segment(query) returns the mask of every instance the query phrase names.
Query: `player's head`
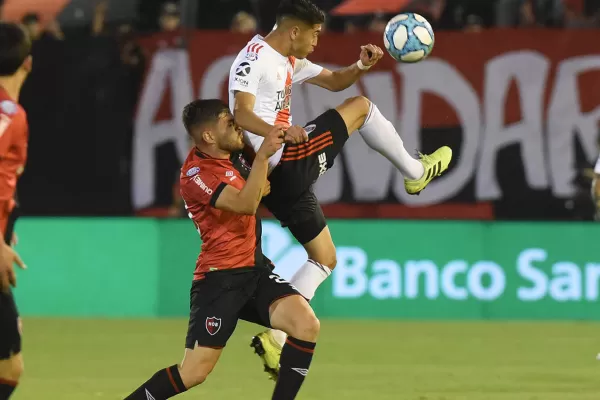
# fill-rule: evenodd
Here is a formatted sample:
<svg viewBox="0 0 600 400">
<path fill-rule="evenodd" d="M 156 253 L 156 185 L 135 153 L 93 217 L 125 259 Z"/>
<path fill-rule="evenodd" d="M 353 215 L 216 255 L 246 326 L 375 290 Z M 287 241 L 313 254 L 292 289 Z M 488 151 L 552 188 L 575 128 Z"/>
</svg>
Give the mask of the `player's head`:
<svg viewBox="0 0 600 400">
<path fill-rule="evenodd" d="M 218 99 L 209 99 L 205 100 L 196 100 L 187 105 L 184 109 L 183 114 L 183 123 L 188 133 L 193 139 L 196 145 L 202 147 L 211 147 L 221 151 L 230 153 L 240 151 L 244 148 L 242 129 L 236 124 L 232 115 L 226 103 Z"/>
<path fill-rule="evenodd" d="M 309 0 L 282 0 L 276 12 L 277 24 L 277 30 L 286 34 L 290 41 L 290 55 L 299 58 L 306 58 L 314 49 L 317 44 L 319 35 L 322 29 L 322 25 L 325 21 L 325 13 L 317 6 Z"/>
<path fill-rule="evenodd" d="M 18 76 L 24 79 L 31 70 L 32 66 L 31 49 L 31 42 L 28 35 L 22 27 L 16 24 L 0 22 L 0 77 L 9 77 Z"/>
</svg>

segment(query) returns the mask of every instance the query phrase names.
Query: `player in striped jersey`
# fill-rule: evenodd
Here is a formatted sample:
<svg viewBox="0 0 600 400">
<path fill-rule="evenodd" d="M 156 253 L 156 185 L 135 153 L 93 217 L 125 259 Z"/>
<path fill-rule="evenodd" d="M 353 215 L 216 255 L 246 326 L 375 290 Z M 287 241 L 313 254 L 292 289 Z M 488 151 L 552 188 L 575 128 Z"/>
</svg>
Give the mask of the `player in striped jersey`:
<svg viewBox="0 0 600 400">
<path fill-rule="evenodd" d="M 403 141 L 393 126 L 370 100 L 362 96 L 350 98 L 334 109 L 329 110 L 303 126 L 293 125 L 290 111 L 293 84 L 309 83 L 331 91 L 341 91 L 351 86 L 383 57 L 383 51 L 377 46 L 370 44 L 361 47 L 359 61 L 338 71 L 330 71 L 305 59 L 314 50 L 325 19 L 324 13 L 309 0 L 282 0 L 277 12 L 277 26 L 267 37 L 255 36 L 238 55 L 231 68 L 229 82 L 229 103 L 237 124 L 245 130 L 245 141 L 256 151 L 275 123 L 286 127 L 285 146 L 269 159 L 271 194 L 264 199 L 265 205 L 282 224 L 286 226 L 307 251 L 309 259 L 290 280 L 309 301 L 318 287 L 330 274 L 336 263 L 335 247 L 320 206 L 312 190 L 312 184 L 332 166 L 350 134 L 357 130 L 367 145 L 387 158 L 404 175 L 406 192 L 417 195 L 430 181 L 447 169 L 452 157 L 451 149 L 444 146 L 430 155 L 421 155 L 420 159 L 415 159 L 406 151 Z M 254 348 L 263 359 L 266 369 L 273 377 L 277 375 L 280 349 L 286 338 L 281 332 L 272 331 L 263 333 L 252 339 Z"/>
</svg>

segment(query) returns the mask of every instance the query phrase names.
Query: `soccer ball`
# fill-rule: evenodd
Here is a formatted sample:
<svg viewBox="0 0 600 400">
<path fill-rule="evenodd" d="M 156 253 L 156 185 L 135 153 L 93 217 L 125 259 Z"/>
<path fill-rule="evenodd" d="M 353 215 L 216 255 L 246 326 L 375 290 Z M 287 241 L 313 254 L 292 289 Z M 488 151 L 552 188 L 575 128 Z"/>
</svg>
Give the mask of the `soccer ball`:
<svg viewBox="0 0 600 400">
<path fill-rule="evenodd" d="M 426 58 L 432 51 L 434 44 L 434 33 L 430 24 L 425 18 L 418 14 L 414 13 L 404 13 L 396 16 L 389 21 L 384 32 L 384 45 L 391 56 L 397 61 L 407 63 L 416 63 Z"/>
</svg>

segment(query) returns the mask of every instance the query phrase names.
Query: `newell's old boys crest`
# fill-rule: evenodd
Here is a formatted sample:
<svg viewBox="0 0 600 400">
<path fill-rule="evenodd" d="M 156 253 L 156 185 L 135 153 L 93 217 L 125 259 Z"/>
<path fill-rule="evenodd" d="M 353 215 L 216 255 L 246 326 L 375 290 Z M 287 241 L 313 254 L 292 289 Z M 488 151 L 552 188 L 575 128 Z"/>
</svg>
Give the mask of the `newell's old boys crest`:
<svg viewBox="0 0 600 400">
<path fill-rule="evenodd" d="M 213 336 L 217 334 L 221 327 L 221 319 L 213 316 L 214 317 L 207 317 L 206 319 L 205 326 L 208 333 Z"/>
</svg>

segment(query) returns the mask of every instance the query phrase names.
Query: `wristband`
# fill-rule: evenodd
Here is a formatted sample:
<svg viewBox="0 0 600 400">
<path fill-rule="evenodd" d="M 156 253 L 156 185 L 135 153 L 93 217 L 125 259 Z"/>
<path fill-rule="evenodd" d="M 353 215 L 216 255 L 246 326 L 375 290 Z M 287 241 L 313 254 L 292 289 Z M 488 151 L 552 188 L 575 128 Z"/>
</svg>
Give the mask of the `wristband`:
<svg viewBox="0 0 600 400">
<path fill-rule="evenodd" d="M 360 59 L 359 59 L 356 64 L 359 69 L 364 71 L 369 69 L 372 67 L 370 66 L 365 66 Z"/>
</svg>

